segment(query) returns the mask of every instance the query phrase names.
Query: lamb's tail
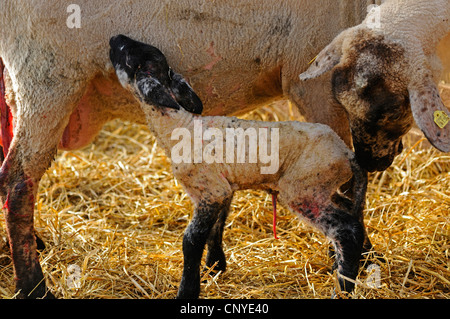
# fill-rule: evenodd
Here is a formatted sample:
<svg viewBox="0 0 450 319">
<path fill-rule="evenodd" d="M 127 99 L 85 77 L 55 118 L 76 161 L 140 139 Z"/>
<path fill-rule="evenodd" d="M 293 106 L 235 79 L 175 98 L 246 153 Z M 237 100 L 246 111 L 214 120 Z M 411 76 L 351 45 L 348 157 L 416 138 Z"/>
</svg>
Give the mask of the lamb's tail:
<svg viewBox="0 0 450 319">
<path fill-rule="evenodd" d="M 351 168 L 354 176 L 353 191 L 354 204 L 352 214 L 353 212 L 353 216 L 359 216 L 361 222 L 363 218 L 363 211 L 365 203 L 366 194 L 368 181 L 368 175 L 367 171 L 360 166 L 357 161 L 354 155 L 350 160 Z"/>
</svg>

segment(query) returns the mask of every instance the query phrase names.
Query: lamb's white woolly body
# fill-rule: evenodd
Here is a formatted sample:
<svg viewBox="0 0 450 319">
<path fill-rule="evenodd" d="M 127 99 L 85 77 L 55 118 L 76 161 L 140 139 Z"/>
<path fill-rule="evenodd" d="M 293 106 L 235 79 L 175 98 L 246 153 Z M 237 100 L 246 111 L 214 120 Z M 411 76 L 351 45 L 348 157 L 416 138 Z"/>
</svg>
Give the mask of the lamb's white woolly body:
<svg viewBox="0 0 450 319">
<path fill-rule="evenodd" d="M 232 191 L 246 189 L 260 189 L 277 192 L 283 188 L 280 198 L 281 202 L 286 204 L 286 199 L 295 195 L 314 199 L 317 195 L 311 185 L 316 185 L 320 182 L 321 186 L 326 185 L 327 190 L 321 189 L 324 193 L 332 195 L 334 191 L 352 177 L 352 172 L 349 161 L 354 155 L 340 138 L 327 126 L 319 124 L 292 122 L 266 122 L 241 120 L 234 117 L 208 117 L 194 116 L 184 111 L 166 110 L 162 112 L 153 106 L 141 103 L 150 127 L 169 158 L 173 149 L 180 141 L 172 139 L 172 132 L 177 129 L 184 128 L 191 132 L 190 137 L 194 138 L 194 119 L 202 121 L 203 131 L 212 128 L 222 131 L 222 136 L 226 137 L 226 129 L 241 129 L 245 131 L 249 128 L 256 129 L 279 129 L 279 141 L 278 155 L 280 163 L 279 168 L 275 174 L 261 174 L 261 168 L 266 167 L 268 163 L 240 163 L 234 162 L 210 163 L 186 163 L 172 164 L 173 173 L 196 203 L 208 196 L 209 192 L 220 193 L 219 190 Z M 269 132 L 268 144 L 274 143 Z M 285 182 L 293 183 L 288 191 Z M 247 147 L 246 156 L 247 160 L 249 156 Z"/>
</svg>

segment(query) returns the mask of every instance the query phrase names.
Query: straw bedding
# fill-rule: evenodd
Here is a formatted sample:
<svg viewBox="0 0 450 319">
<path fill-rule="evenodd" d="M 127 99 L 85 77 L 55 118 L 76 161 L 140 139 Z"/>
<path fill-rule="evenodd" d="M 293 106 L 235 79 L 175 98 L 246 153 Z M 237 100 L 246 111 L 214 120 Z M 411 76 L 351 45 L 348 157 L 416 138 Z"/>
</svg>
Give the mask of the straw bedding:
<svg viewBox="0 0 450 319">
<path fill-rule="evenodd" d="M 183 232 L 192 214 L 192 205 L 181 187 L 172 176 L 168 159 L 157 145 L 146 127 L 116 121 L 107 125 L 93 144 L 82 150 L 74 152 L 61 152 L 41 182 L 36 205 L 35 226 L 39 236 L 47 245 L 40 258 L 48 285 L 58 298 L 175 298 L 181 274 L 183 261 L 181 249 Z M 450 156 L 430 148 L 426 142 L 409 135 L 403 152 L 386 172 L 371 174 L 365 212 L 365 221 L 378 258 L 367 257 L 352 298 L 450 298 L 450 241 L 449 237 L 450 179 Z M 263 192 L 248 191 L 235 194 L 224 237 L 224 246 L 228 261 L 228 271 L 213 276 L 205 272 L 201 289 L 201 298 L 329 298 L 337 277 L 330 272 L 333 259 L 328 256 L 329 245 L 323 235 L 296 219 L 285 209 L 279 208 L 277 229 L 280 240 L 274 240 L 272 232 L 272 198 Z M 14 294 L 13 269 L 5 239 L 4 216 L 0 217 L 0 298 L 12 298 Z M 290 105 L 279 104 L 253 112 L 247 118 L 269 120 L 286 120 L 298 118 Z M 381 275 L 379 285 L 369 285 L 375 273 Z M 377 264 L 375 272 L 367 273 L 369 264 Z"/>
</svg>

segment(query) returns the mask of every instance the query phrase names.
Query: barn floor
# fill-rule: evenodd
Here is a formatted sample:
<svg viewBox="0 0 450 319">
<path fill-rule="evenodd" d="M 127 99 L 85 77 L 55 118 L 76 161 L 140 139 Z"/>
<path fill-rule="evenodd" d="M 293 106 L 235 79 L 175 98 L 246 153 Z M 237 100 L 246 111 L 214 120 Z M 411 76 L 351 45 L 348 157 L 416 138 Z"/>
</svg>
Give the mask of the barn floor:
<svg viewBox="0 0 450 319">
<path fill-rule="evenodd" d="M 173 178 L 168 160 L 145 127 L 114 122 L 107 125 L 92 145 L 80 151 L 62 152 L 42 180 L 36 205 L 35 226 L 39 235 L 47 245 L 41 256 L 41 262 L 49 286 L 58 298 L 175 298 L 181 274 L 183 261 L 181 250 L 183 232 L 192 214 L 192 205 L 181 187 Z M 371 174 L 365 212 L 365 221 L 378 258 L 367 257 L 365 268 L 360 272 L 353 298 L 450 298 L 450 214 L 450 156 L 431 149 L 423 140 L 409 136 L 403 152 L 386 172 Z M 295 218 L 286 210 L 279 208 L 277 229 L 280 240 L 275 240 L 272 233 L 272 198 L 263 192 L 248 191 L 236 193 L 224 236 L 224 246 L 228 261 L 228 271 L 214 276 L 205 273 L 200 298 L 329 298 L 337 278 L 330 271 L 333 259 L 327 255 L 329 246 L 324 236 Z M 0 298 L 12 298 L 14 294 L 12 264 L 5 244 L 4 217 L 0 216 Z M 295 114 L 288 105 L 262 108 L 246 118 L 270 120 L 295 119 Z"/>
</svg>

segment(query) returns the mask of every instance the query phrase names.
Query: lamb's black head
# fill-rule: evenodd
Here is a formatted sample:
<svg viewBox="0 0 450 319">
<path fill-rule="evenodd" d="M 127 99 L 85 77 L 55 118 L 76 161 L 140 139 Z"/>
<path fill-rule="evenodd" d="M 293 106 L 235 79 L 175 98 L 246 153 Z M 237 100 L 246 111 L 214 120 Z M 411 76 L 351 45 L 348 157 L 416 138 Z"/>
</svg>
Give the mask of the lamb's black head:
<svg viewBox="0 0 450 319">
<path fill-rule="evenodd" d="M 166 107 L 180 110 L 180 106 L 192 113 L 201 114 L 203 107 L 202 102 L 193 90 L 181 75 L 174 73 L 169 66 L 163 53 L 153 46 L 133 40 L 123 35 L 118 35 L 110 38 L 110 58 L 119 80 L 124 87 L 136 93 L 142 101 L 160 107 Z"/>
</svg>

